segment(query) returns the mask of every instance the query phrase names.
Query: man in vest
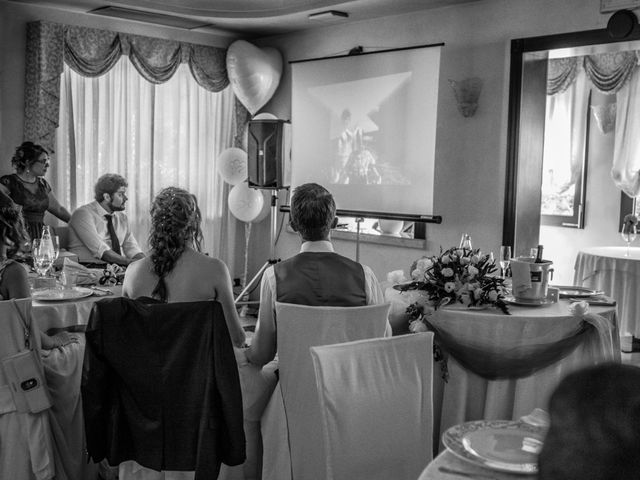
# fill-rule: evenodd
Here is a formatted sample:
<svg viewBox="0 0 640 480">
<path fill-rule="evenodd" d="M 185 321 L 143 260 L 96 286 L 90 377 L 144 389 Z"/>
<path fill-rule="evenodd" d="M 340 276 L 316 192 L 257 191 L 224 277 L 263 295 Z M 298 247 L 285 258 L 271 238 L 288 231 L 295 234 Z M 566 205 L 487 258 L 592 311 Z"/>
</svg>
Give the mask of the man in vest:
<svg viewBox="0 0 640 480">
<path fill-rule="evenodd" d="M 275 301 L 312 306 L 360 306 L 384 303 L 384 296 L 375 276 L 369 267 L 360 264 L 334 252 L 330 237 L 331 230 L 337 223 L 335 202 L 330 192 L 318 184 L 308 183 L 297 187 L 294 191 L 291 202 L 290 225 L 302 238 L 301 253 L 268 268 L 262 278 L 258 320 L 251 346 L 245 353 L 249 362 L 255 365 L 263 365 L 274 359 L 277 349 Z M 387 335 L 392 330 L 387 326 Z"/>
</svg>

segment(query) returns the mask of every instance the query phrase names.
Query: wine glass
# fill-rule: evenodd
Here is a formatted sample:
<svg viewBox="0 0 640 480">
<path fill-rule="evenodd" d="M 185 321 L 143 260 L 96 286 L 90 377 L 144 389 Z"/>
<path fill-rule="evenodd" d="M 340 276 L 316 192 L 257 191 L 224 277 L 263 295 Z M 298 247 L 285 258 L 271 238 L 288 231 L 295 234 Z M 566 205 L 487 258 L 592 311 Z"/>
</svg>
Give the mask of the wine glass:
<svg viewBox="0 0 640 480">
<path fill-rule="evenodd" d="M 630 251 L 630 246 L 631 242 L 635 241 L 637 233 L 636 225 L 629 223 L 625 222 L 622 227 L 621 235 L 623 239 L 627 244 L 627 249 L 625 255 L 628 258 Z"/>
<path fill-rule="evenodd" d="M 32 243 L 32 251 L 34 266 L 36 270 L 40 277 L 44 277 L 48 271 L 52 266 L 55 259 L 54 257 L 55 255 L 50 248 L 44 248 L 42 247 L 40 239 L 35 239 Z"/>
<path fill-rule="evenodd" d="M 508 268 L 510 264 L 511 254 L 511 246 L 500 246 L 499 261 L 501 267 L 503 280 L 506 277 L 506 273 Z"/>
</svg>

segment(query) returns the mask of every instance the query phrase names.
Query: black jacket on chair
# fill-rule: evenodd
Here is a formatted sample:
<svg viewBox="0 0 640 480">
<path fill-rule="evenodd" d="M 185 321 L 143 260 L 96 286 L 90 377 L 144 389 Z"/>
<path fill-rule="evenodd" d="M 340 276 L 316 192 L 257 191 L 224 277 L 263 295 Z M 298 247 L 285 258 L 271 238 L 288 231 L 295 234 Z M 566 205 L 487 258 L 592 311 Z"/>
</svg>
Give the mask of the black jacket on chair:
<svg viewBox="0 0 640 480">
<path fill-rule="evenodd" d="M 196 471 L 195 480 L 208 480 L 217 478 L 221 462 L 236 466 L 245 460 L 245 440 L 243 428 L 242 400 L 236 361 L 222 309 L 218 302 L 158 303 L 150 299 L 119 298 L 98 300 L 93 308 L 86 334 L 86 346 L 82 379 L 82 397 L 88 453 L 96 463 L 105 457 L 113 466 L 129 459 L 154 470 Z"/>
</svg>

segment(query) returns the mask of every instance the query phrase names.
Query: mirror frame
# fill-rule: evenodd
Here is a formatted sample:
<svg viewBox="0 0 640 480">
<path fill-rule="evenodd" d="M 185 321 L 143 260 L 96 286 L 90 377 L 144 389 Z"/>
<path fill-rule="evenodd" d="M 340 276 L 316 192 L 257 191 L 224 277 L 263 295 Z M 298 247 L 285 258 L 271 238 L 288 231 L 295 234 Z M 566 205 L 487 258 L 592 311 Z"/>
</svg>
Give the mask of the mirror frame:
<svg viewBox="0 0 640 480">
<path fill-rule="evenodd" d="M 637 22 L 632 31 L 623 38 L 614 38 L 607 28 L 603 29 L 516 39 L 511 41 L 507 156 L 505 180 L 505 197 L 502 244 L 512 246 L 515 256 L 517 244 L 526 247 L 538 244 L 540 220 L 540 196 L 539 185 L 531 187 L 531 178 L 540 177 L 541 184 L 545 105 L 542 95 L 546 95 L 546 77 L 547 63 L 546 58 L 525 64 L 523 60 L 524 54 L 538 51 L 640 40 L 640 27 Z M 520 156 L 526 156 L 526 161 L 520 161 Z M 527 67 L 527 72 L 523 72 L 523 67 Z M 544 85 L 539 84 L 543 78 Z"/>
</svg>

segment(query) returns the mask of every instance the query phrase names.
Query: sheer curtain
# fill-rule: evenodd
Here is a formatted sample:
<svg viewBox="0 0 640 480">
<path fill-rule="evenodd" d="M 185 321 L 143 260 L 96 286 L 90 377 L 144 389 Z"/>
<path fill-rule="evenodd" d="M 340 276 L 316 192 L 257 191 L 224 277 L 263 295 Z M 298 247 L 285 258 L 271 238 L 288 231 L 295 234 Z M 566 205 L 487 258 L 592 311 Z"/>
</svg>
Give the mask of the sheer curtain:
<svg viewBox="0 0 640 480">
<path fill-rule="evenodd" d="M 233 144 L 234 125 L 234 95 L 229 87 L 218 93 L 209 92 L 195 82 L 187 64 L 181 64 L 174 76 L 164 84 L 155 85 L 142 78 L 125 55 L 108 73 L 94 78 L 80 76 L 65 64 L 61 80 L 60 123 L 57 133 L 56 167 L 51 183 L 62 204 L 73 209 L 94 200 L 93 187 L 97 178 L 104 173 L 119 173 L 127 179 L 129 201 L 126 207 L 132 230 L 141 246 L 146 249 L 150 221 L 149 210 L 152 199 L 161 188 L 172 185 L 184 188 L 197 195 L 203 218 L 204 250 L 230 264 L 233 251 L 232 227 L 226 206 L 228 189 L 216 172 L 216 159 L 219 153 Z"/>
<path fill-rule="evenodd" d="M 614 146 L 613 166 L 611 172 L 612 177 L 617 186 L 630 197 L 640 197 L 640 144 L 638 140 L 640 136 L 640 74 L 636 73 L 617 93 L 617 107 Z"/>
</svg>

